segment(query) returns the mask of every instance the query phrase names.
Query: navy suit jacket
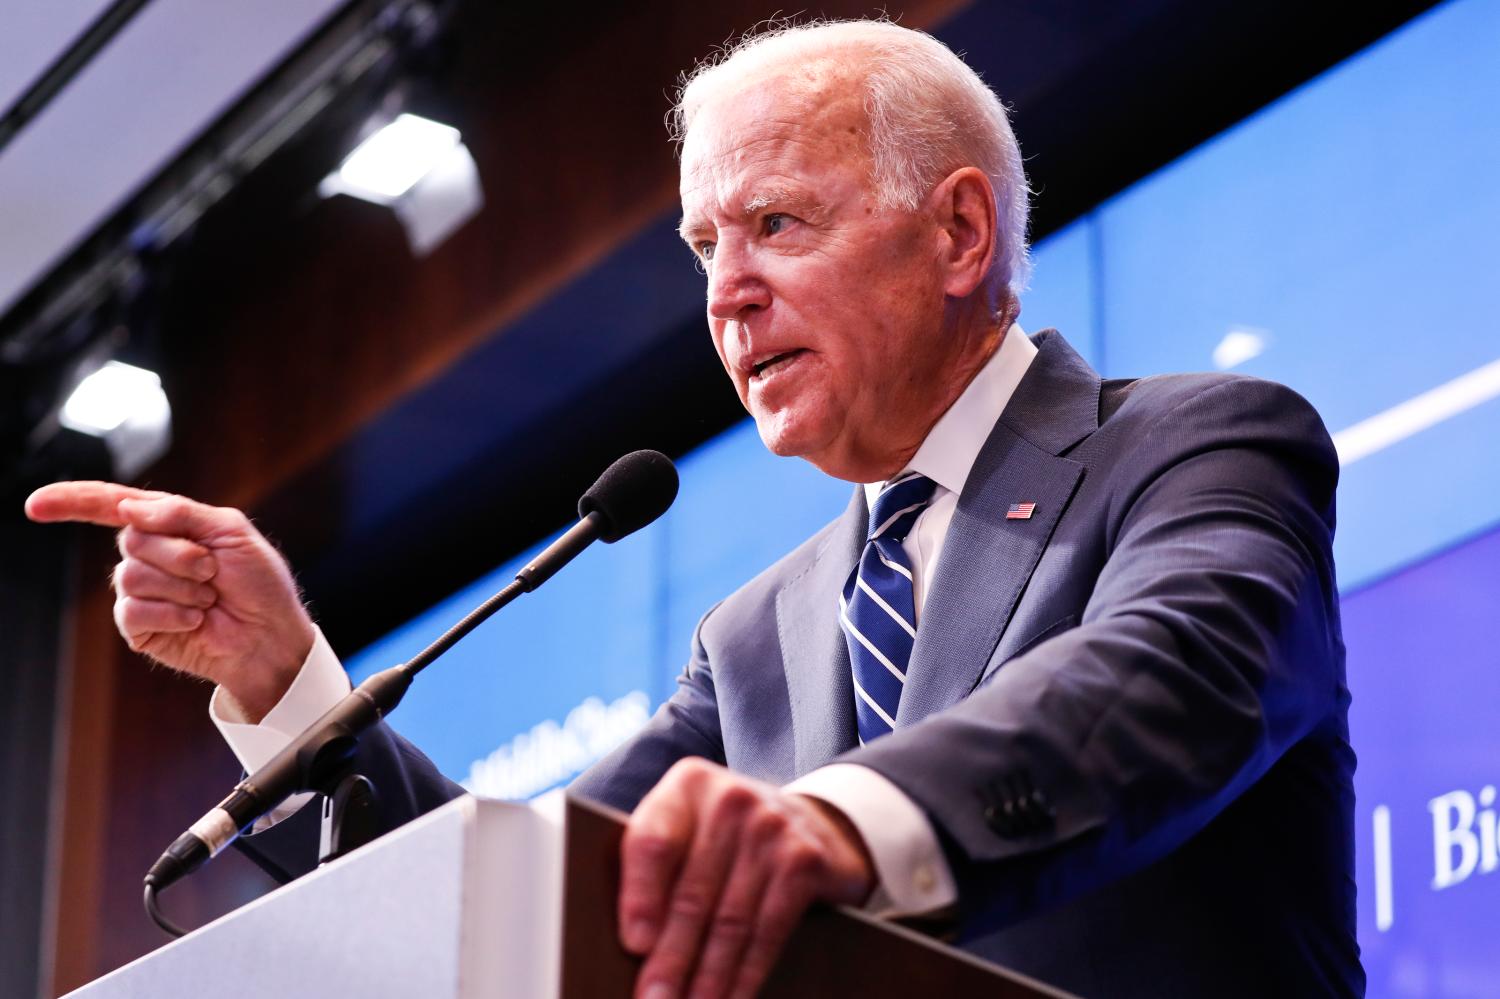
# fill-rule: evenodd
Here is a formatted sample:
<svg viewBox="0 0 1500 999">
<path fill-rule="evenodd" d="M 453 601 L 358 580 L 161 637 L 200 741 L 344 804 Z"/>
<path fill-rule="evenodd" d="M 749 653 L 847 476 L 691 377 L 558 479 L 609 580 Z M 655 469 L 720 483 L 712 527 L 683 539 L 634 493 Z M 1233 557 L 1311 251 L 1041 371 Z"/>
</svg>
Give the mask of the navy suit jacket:
<svg viewBox="0 0 1500 999">
<path fill-rule="evenodd" d="M 1365 986 L 1355 938 L 1352 817 L 1354 767 L 1331 545 L 1338 460 L 1318 414 L 1294 392 L 1273 383 L 1233 375 L 1181 375 L 1103 382 L 1056 332 L 1036 335 L 1039 351 L 969 473 L 926 601 L 893 734 L 858 747 L 848 653 L 836 621 L 837 594 L 858 559 L 868 520 L 861 489 L 842 516 L 711 610 L 701 621 L 677 692 L 639 735 L 579 778 L 575 791 L 629 811 L 677 759 L 697 755 L 781 784 L 835 760 L 871 766 L 907 793 L 933 822 L 960 887 L 953 938 L 972 952 L 1077 993 L 1103 996 L 1361 995 Z M 384 728 L 364 740 L 363 766 L 381 785 L 393 825 L 458 792 L 406 743 Z M 290 830 L 252 837 L 246 847 L 274 856 Z M 1009 505 L 1035 502 L 1032 518 L 1006 520 Z"/>
</svg>

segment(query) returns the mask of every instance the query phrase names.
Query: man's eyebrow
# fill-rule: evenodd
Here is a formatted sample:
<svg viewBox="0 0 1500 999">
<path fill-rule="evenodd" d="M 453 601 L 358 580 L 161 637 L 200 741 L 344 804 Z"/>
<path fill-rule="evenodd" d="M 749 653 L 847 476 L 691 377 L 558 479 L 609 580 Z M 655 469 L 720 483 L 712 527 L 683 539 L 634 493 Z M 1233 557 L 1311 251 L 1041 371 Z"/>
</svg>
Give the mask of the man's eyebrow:
<svg viewBox="0 0 1500 999">
<path fill-rule="evenodd" d="M 745 216 L 753 215 L 773 205 L 783 205 L 796 208 L 805 208 L 815 203 L 804 192 L 791 188 L 771 188 L 757 193 L 745 202 L 743 209 Z"/>
<path fill-rule="evenodd" d="M 748 198 L 741 207 L 742 214 L 747 217 L 753 216 L 770 206 L 784 206 L 806 212 L 815 209 L 819 204 L 805 193 L 793 188 L 778 187 L 763 190 Z M 712 224 L 701 218 L 685 217 L 681 219 L 677 228 L 679 237 L 692 248 L 702 236 L 706 236 L 713 228 Z"/>
<path fill-rule="evenodd" d="M 697 241 L 698 237 L 706 233 L 709 227 L 706 223 L 699 219 L 690 219 L 685 217 L 680 220 L 677 230 L 680 239 L 692 248 Z"/>
</svg>

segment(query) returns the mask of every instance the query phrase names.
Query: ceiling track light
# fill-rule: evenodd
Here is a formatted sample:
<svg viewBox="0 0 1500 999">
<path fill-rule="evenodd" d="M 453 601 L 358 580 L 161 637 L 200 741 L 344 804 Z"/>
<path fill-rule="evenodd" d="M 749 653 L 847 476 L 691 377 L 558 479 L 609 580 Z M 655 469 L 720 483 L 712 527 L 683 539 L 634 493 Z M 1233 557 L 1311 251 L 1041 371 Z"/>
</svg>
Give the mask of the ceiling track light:
<svg viewBox="0 0 1500 999">
<path fill-rule="evenodd" d="M 171 408 L 157 373 L 112 359 L 85 377 L 72 392 L 59 413 L 59 421 L 64 428 L 103 439 L 114 463 L 116 475 L 123 479 L 132 479 L 166 452 L 171 440 Z"/>
<path fill-rule="evenodd" d="M 335 176 L 342 192 L 387 205 L 403 195 L 437 167 L 462 144 L 458 129 L 414 114 L 403 113 L 364 140 L 344 159 Z"/>
<path fill-rule="evenodd" d="M 323 198 L 343 194 L 392 208 L 401 223 L 414 254 L 425 256 L 460 226 L 477 215 L 484 203 L 477 167 L 457 128 L 410 113 L 402 113 L 366 137 L 318 187 Z"/>
</svg>

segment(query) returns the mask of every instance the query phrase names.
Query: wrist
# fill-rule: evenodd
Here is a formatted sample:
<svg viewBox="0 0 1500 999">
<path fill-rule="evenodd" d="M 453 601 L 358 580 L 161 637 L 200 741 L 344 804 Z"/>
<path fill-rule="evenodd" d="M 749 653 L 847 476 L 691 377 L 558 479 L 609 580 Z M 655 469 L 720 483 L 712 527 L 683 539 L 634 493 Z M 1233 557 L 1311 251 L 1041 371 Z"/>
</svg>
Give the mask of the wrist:
<svg viewBox="0 0 1500 999">
<path fill-rule="evenodd" d="M 222 683 L 231 710 L 236 711 L 248 724 L 259 724 L 283 699 L 306 664 L 316 641 L 316 629 L 304 613 L 301 617 L 296 636 L 281 649 L 264 657 L 258 662 L 238 668 L 232 682 Z"/>
<path fill-rule="evenodd" d="M 221 684 L 222 708 L 231 719 L 254 725 L 260 724 L 280 700 L 287 688 L 283 686 L 278 694 L 273 686 L 257 685 L 248 688 L 243 684 L 233 688 Z"/>
<path fill-rule="evenodd" d="M 862 835 L 854 824 L 842 810 L 819 798 L 794 792 L 795 796 L 810 805 L 814 813 L 821 818 L 828 833 L 828 837 L 845 856 L 859 885 L 859 897 L 849 903 L 858 906 L 863 905 L 874 891 L 878 879 L 873 857 Z"/>
</svg>

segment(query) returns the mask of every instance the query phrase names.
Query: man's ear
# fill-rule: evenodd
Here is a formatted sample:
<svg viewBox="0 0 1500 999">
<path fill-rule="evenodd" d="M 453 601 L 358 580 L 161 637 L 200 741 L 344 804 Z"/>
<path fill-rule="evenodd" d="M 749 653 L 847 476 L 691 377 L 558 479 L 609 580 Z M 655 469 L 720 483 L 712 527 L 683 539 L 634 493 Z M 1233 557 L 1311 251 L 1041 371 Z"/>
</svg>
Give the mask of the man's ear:
<svg viewBox="0 0 1500 999">
<path fill-rule="evenodd" d="M 988 275 L 995 250 L 996 202 L 989 178 L 976 167 L 964 167 L 952 173 L 937 185 L 932 194 L 933 217 L 941 233 L 939 265 L 945 272 L 944 291 L 952 298 L 965 298 L 974 292 Z"/>
</svg>

